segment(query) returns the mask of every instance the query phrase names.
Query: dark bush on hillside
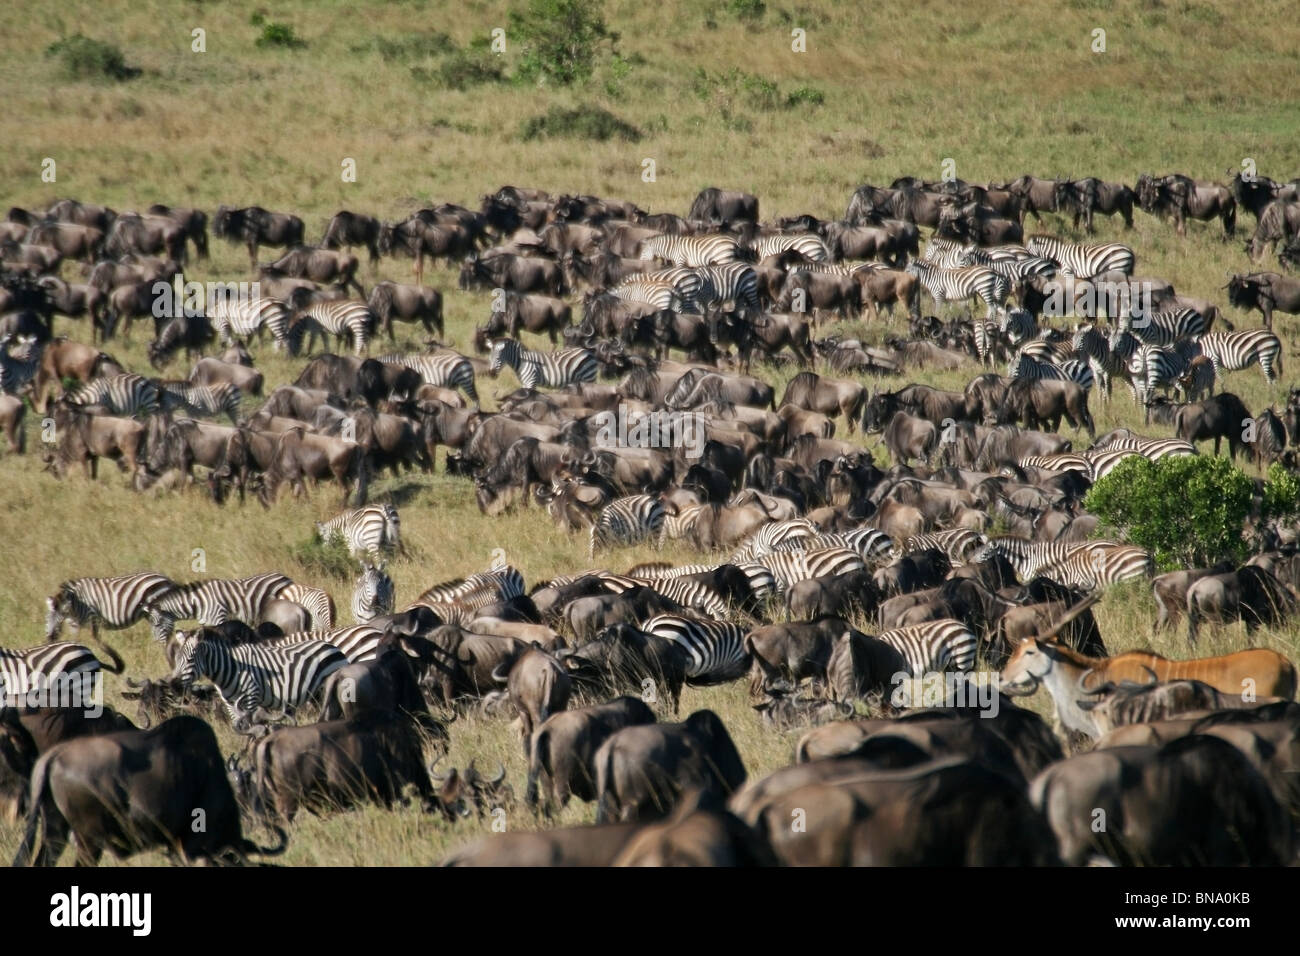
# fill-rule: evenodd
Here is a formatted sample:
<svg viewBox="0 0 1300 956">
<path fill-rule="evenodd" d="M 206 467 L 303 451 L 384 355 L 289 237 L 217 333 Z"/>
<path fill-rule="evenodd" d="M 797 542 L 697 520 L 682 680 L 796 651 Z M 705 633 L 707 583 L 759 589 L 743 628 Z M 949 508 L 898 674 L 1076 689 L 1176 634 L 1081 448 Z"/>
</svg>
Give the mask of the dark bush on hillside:
<svg viewBox="0 0 1300 956">
<path fill-rule="evenodd" d="M 259 48 L 276 47 L 289 49 L 306 47 L 306 42 L 299 37 L 291 25 L 279 22 L 267 22 L 262 25 L 262 31 L 255 43 Z"/>
<path fill-rule="evenodd" d="M 45 57 L 57 57 L 66 76 L 72 79 L 79 79 L 123 81 L 138 76 L 141 71 L 127 64 L 123 53 L 117 46 L 78 33 L 51 44 L 45 51 Z"/>
<path fill-rule="evenodd" d="M 641 138 L 641 131 L 600 107 L 585 105 L 573 109 L 553 108 L 543 115 L 532 117 L 523 124 L 520 133 L 522 138 L 552 137 L 604 141 L 618 139 L 629 142 L 635 142 Z"/>
</svg>

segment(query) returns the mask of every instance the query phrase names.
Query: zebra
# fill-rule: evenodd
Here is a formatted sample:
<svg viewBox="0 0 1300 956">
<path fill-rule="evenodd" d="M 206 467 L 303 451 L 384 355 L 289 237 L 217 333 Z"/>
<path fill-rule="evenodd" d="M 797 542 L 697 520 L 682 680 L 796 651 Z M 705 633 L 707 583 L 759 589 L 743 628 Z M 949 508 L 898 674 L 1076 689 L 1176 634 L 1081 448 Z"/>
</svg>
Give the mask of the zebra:
<svg viewBox="0 0 1300 956">
<path fill-rule="evenodd" d="M 920 624 L 887 630 L 877 635 L 877 639 L 890 645 L 900 652 L 908 669 L 908 676 L 918 678 L 928 674 L 953 670 L 965 673 L 974 669 L 978 640 L 963 622 L 945 618 Z"/>
<path fill-rule="evenodd" d="M 1037 324 L 1030 312 L 1021 308 L 1014 308 L 1004 312 L 999 321 L 999 330 L 1006 336 L 1012 345 L 1037 336 L 1039 331 Z"/>
<path fill-rule="evenodd" d="M 1216 377 L 1221 377 L 1224 371 L 1243 370 L 1257 361 L 1269 384 L 1273 383 L 1282 371 L 1282 345 L 1277 335 L 1267 329 L 1253 329 L 1228 332 L 1214 332 L 1203 334 L 1198 340 L 1203 354 L 1209 357 L 1213 363 Z"/>
<path fill-rule="evenodd" d="M 627 575 L 648 582 L 663 581 L 686 575 L 705 573 L 710 573 L 717 570 L 718 565 L 694 564 L 675 566 L 657 563 L 636 565 Z M 752 595 L 761 601 L 775 594 L 775 579 L 768 569 L 756 563 L 742 563 L 734 564 L 745 574 Z"/>
<path fill-rule="evenodd" d="M 400 519 L 397 509 L 392 504 L 374 504 L 344 512 L 326 521 L 315 523 L 315 529 L 323 543 L 341 539 L 347 546 L 351 556 L 356 557 L 364 554 L 376 559 L 382 555 L 402 550 Z"/>
<path fill-rule="evenodd" d="M 987 320 L 972 320 L 973 339 L 976 355 L 979 359 L 982 366 L 987 367 L 991 366 L 996 359 L 1006 357 L 1007 342 L 1000 329 L 998 322 Z"/>
<path fill-rule="evenodd" d="M 464 579 L 457 579 L 432 586 L 425 591 L 417 598 L 416 603 L 423 604 L 459 605 L 475 609 L 494 603 L 503 602 L 522 596 L 525 592 L 525 584 L 522 574 L 516 569 L 507 565 L 472 574 Z"/>
<path fill-rule="evenodd" d="M 234 730 L 239 733 L 250 733 L 258 710 L 288 714 L 308 701 L 331 673 L 348 664 L 348 659 L 336 645 L 322 640 L 286 638 L 237 645 L 214 633 L 195 632 L 179 641 L 173 677 L 184 688 L 205 677 L 215 684 L 222 698 Z"/>
<path fill-rule="evenodd" d="M 1030 278 L 1052 279 L 1057 271 L 1055 264 L 1050 260 L 1040 256 L 1026 255 L 1022 257 L 1010 252 L 997 249 L 983 249 L 973 246 L 962 249 L 951 267 L 983 266 L 1003 276 L 1016 286 L 1022 284 Z"/>
<path fill-rule="evenodd" d="M 152 380 L 134 373 L 124 373 L 86 382 L 69 393 L 68 400 L 73 404 L 81 406 L 98 406 L 103 408 L 107 414 L 128 417 L 132 417 L 138 414 L 151 414 L 159 410 L 160 400 L 158 385 Z"/>
<path fill-rule="evenodd" d="M 148 606 L 176 587 L 175 583 L 161 574 L 146 571 L 111 577 L 86 577 L 67 580 L 60 584 L 55 594 L 46 599 L 46 641 L 54 641 L 66 621 L 74 632 L 87 625 L 91 627 L 93 635 L 98 642 L 99 627 L 115 630 L 127 628 L 148 616 Z"/>
<path fill-rule="evenodd" d="M 380 361 L 405 367 L 417 372 L 425 384 L 461 390 L 477 405 L 478 401 L 473 364 L 464 356 L 452 351 L 433 354 L 407 354 L 395 353 L 381 356 Z"/>
<path fill-rule="evenodd" d="M 1150 345 L 1142 345 L 1129 361 L 1129 368 L 1140 404 L 1149 406 L 1154 390 L 1159 387 L 1166 391 L 1177 384 L 1178 380 L 1189 368 L 1190 358 L 1176 349 Z"/>
<path fill-rule="evenodd" d="M 636 544 L 653 536 L 660 537 L 664 525 L 665 513 L 663 502 L 657 495 L 640 494 L 615 499 L 601 511 L 596 521 L 591 527 L 588 556 L 592 559 L 598 549 L 618 545 Z"/>
<path fill-rule="evenodd" d="M 310 304 L 300 314 L 318 323 L 322 328 L 340 338 L 351 336 L 354 352 L 358 356 L 367 350 L 369 338 L 376 328 L 377 323 L 375 315 L 364 302 L 352 300 L 327 300 Z"/>
<path fill-rule="evenodd" d="M 13 346 L 6 340 L 0 340 L 0 393 L 16 394 L 36 376 L 40 366 L 41 350 L 34 337 L 26 336 L 19 338 Z"/>
<path fill-rule="evenodd" d="M 1185 402 L 1197 401 L 1204 395 L 1213 395 L 1215 383 L 1215 367 L 1212 359 L 1202 354 L 1192 358 L 1187 367 L 1177 380 L 1176 387 Z"/>
<path fill-rule="evenodd" d="M 967 264 L 962 261 L 967 250 L 966 246 L 963 242 L 939 237 L 932 237 L 927 243 L 925 249 L 920 258 L 925 263 L 944 269 L 954 269 Z"/>
<path fill-rule="evenodd" d="M 1082 543 L 1053 541 L 1049 542 L 1030 541 L 1014 537 L 998 537 L 990 539 L 985 545 L 975 552 L 974 561 L 979 562 L 987 561 L 996 554 L 1001 555 L 1012 565 L 1021 579 L 1026 580 L 1038 574 L 1041 569 L 1069 557 L 1075 551 L 1088 545 Z M 1090 474 L 1091 466 L 1087 459 L 1082 458 L 1084 473 Z"/>
<path fill-rule="evenodd" d="M 280 572 L 266 572 L 239 579 L 212 579 L 176 586 L 152 602 L 147 609 L 154 640 L 165 641 L 172 635 L 177 620 L 194 620 L 205 626 L 215 626 L 232 619 L 252 625 L 259 621 L 264 604 L 278 597 L 291 580 Z"/>
<path fill-rule="evenodd" d="M 225 413 L 235 425 L 238 421 L 238 409 L 243 397 L 240 389 L 232 383 L 224 382 L 208 385 L 194 385 L 187 381 L 159 382 L 160 394 L 165 412 L 179 406 L 192 415 L 214 417 Z"/>
<path fill-rule="evenodd" d="M 206 314 L 224 347 L 232 346 L 236 337 L 243 341 L 256 333 L 260 341 L 264 327 L 271 332 L 276 350 L 285 349 L 290 321 L 290 311 L 284 303 L 277 299 L 266 297 L 247 299 L 236 297 L 218 297 L 216 301 L 207 305 Z"/>
<path fill-rule="evenodd" d="M 101 671 L 117 674 L 123 673 L 124 663 L 119 654 L 106 644 L 100 643 L 112 661 L 111 665 L 101 662 L 87 646 L 73 642 L 52 642 L 25 649 L 13 650 L 0 648 L 0 712 L 8 706 L 22 707 L 30 703 L 30 694 L 38 691 L 55 693 L 38 705 L 44 707 L 90 707 L 93 701 L 97 701 Z M 80 688 L 71 682 L 75 679 L 81 681 Z"/>
<path fill-rule="evenodd" d="M 518 340 L 506 338 L 496 340 L 492 347 L 489 370 L 495 375 L 506 364 L 515 370 L 522 387 L 530 389 L 539 387 L 560 388 L 571 384 L 595 382 L 599 366 L 592 350 L 579 348 L 566 349 L 551 353 L 546 353 L 525 349 Z"/>
<path fill-rule="evenodd" d="M 873 528 L 861 528 L 843 532 L 824 532 L 809 536 L 790 538 L 775 545 L 772 553 L 815 550 L 830 548 L 845 548 L 855 551 L 865 560 L 875 560 L 887 558 L 895 549 L 894 541 L 885 533 Z"/>
<path fill-rule="evenodd" d="M 628 278 L 610 290 L 611 294 L 625 301 L 631 302 L 646 303 L 658 311 L 667 310 L 678 312 L 684 311 L 688 302 L 673 283 L 662 279 L 650 279 L 642 276 Z"/>
<path fill-rule="evenodd" d="M 1136 402 L 1137 392 L 1129 371 L 1129 361 L 1141 343 L 1130 333 L 1118 332 L 1109 338 L 1096 329 L 1092 323 L 1084 323 L 1076 328 L 1071 339 L 1071 344 L 1074 351 L 1086 357 L 1095 379 L 1102 387 L 1101 393 L 1104 400 L 1110 400 L 1112 380 L 1117 377 L 1126 382 Z"/>
<path fill-rule="evenodd" d="M 1032 467 L 1050 471 L 1061 472 L 1072 470 L 1078 471 L 1086 476 L 1091 475 L 1092 471 L 1091 460 L 1084 455 L 1071 453 L 1060 453 L 1048 455 L 1032 455 L 1019 458 L 1016 462 L 1017 467 L 1022 468 Z"/>
<path fill-rule="evenodd" d="M 987 318 L 992 318 L 1005 303 L 1010 290 L 1010 285 L 1007 279 L 987 268 L 978 266 L 947 269 L 914 260 L 904 270 L 917 277 L 934 299 L 936 310 L 940 309 L 945 301 L 961 301 L 978 297 L 987 304 Z"/>
<path fill-rule="evenodd" d="M 1045 574 L 1065 585 L 1091 590 L 1126 580 L 1154 576 L 1154 562 L 1151 553 L 1137 546 L 1090 542 L 1076 548 L 1067 556 L 1042 567 L 1038 573 Z"/>
<path fill-rule="evenodd" d="M 352 612 L 355 621 L 360 624 L 366 623 L 382 614 L 392 614 L 394 605 L 394 587 L 392 579 L 381 565 L 364 564 L 362 573 L 356 584 L 352 599 Z"/>
<path fill-rule="evenodd" d="M 626 575 L 617 575 L 606 572 L 599 572 L 599 574 L 617 594 L 634 587 L 647 587 L 685 607 L 702 612 L 715 619 L 725 619 L 729 610 L 726 601 L 714 590 L 701 582 L 685 580 L 679 576 L 656 576 L 644 577 L 632 574 Z M 705 566 L 698 566 L 704 570 L 713 570 Z"/>
<path fill-rule="evenodd" d="M 1076 278 L 1090 280 L 1104 273 L 1115 272 L 1132 275 L 1135 263 L 1135 256 L 1132 248 L 1116 242 L 1093 244 L 1072 243 L 1052 236 L 1042 235 L 1032 235 L 1025 244 L 1030 253 L 1055 262 L 1063 272 Z"/>
<path fill-rule="evenodd" d="M 967 561 L 971 552 L 986 543 L 987 539 L 984 535 L 969 529 L 958 528 L 949 530 L 920 534 L 911 536 L 904 542 L 903 553 L 909 554 L 934 548 L 944 553 L 955 563 L 963 563 Z"/>
<path fill-rule="evenodd" d="M 784 542 L 793 538 L 800 538 L 819 534 L 819 529 L 810 521 L 802 517 L 783 521 L 771 522 L 759 528 L 746 539 L 731 556 L 730 563 L 737 564 L 751 561 L 771 553 Z"/>
<path fill-rule="evenodd" d="M 696 304 L 705 312 L 714 307 L 720 308 L 724 302 L 732 301 L 738 308 L 743 307 L 756 314 L 759 310 L 757 275 L 753 267 L 744 263 L 729 263 L 721 265 L 704 267 L 697 270 L 702 280 L 700 289 L 695 298 Z"/>
<path fill-rule="evenodd" d="M 306 609 L 310 614 L 313 627 L 333 627 L 336 615 L 333 600 L 327 592 L 319 588 L 290 582 L 276 595 L 278 599 L 297 603 Z"/>
<path fill-rule="evenodd" d="M 810 261 L 823 262 L 831 258 L 828 248 L 820 237 L 810 232 L 800 234 L 774 234 L 757 236 L 750 246 L 759 259 L 781 254 L 790 250 L 796 251 Z"/>
<path fill-rule="evenodd" d="M 1009 363 L 1007 377 L 1012 379 L 1039 380 L 1058 380 L 1073 381 L 1086 390 L 1091 390 L 1095 381 L 1092 369 L 1089 362 L 1077 359 L 1071 359 L 1058 364 L 1041 361 L 1022 351 Z"/>
<path fill-rule="evenodd" d="M 708 621 L 672 615 L 658 615 L 641 624 L 641 630 L 679 644 L 687 653 L 686 683 L 693 686 L 705 686 L 729 682 L 743 676 L 750 669 L 751 657 L 744 644 L 746 630 L 738 625 L 722 621 Z"/>
<path fill-rule="evenodd" d="M 689 236 L 669 235 L 652 236 L 642 241 L 639 256 L 641 260 L 664 259 L 683 266 L 698 267 L 734 262 L 740 258 L 738 242 L 733 237 L 719 234 Z"/>
<path fill-rule="evenodd" d="M 1132 315 L 1121 314 L 1117 320 L 1117 328 L 1121 331 L 1129 331 L 1146 345 L 1171 346 L 1181 340 L 1199 336 L 1206 331 L 1206 318 L 1194 308 L 1180 308 L 1171 311 L 1148 313 L 1135 320 Z"/>
<path fill-rule="evenodd" d="M 817 550 L 782 552 L 771 553 L 758 558 L 758 563 L 769 569 L 775 578 L 779 590 L 785 591 L 798 581 L 833 576 L 865 569 L 866 565 L 861 555 L 851 548 L 832 547 Z"/>
<path fill-rule="evenodd" d="M 1088 476 L 1093 483 L 1108 474 L 1124 460 L 1133 456 L 1145 457 L 1140 450 L 1132 448 L 1109 448 L 1087 453 L 1087 457 L 1092 467 Z"/>
</svg>

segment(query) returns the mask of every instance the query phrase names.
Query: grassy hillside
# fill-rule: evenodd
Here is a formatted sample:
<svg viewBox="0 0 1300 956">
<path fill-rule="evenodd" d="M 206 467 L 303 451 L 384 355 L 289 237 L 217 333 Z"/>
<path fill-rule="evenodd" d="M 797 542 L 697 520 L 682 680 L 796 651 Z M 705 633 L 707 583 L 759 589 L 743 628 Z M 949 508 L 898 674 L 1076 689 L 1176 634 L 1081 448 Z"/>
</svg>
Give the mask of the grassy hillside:
<svg viewBox="0 0 1300 956">
<path fill-rule="evenodd" d="M 258 47 L 257 4 L 148 1 L 129 5 L 78 3 L 0 7 L 0 88 L 5 92 L 5 149 L 0 152 L 0 202 L 39 206 L 64 195 L 138 210 L 155 201 L 202 206 L 254 203 L 303 215 L 311 241 L 340 207 L 392 218 L 433 200 L 470 204 L 504 183 L 625 197 L 650 210 L 683 212 L 699 188 L 715 184 L 756 192 L 765 218 L 800 213 L 838 217 L 856 185 L 911 174 L 936 178 L 946 157 L 965 180 L 1008 179 L 1025 172 L 1133 179 L 1143 169 L 1222 179 L 1249 156 L 1262 172 L 1286 180 L 1300 171 L 1295 60 L 1300 31 L 1289 4 L 1261 1 L 1244 17 L 1228 3 L 1090 2 L 955 5 L 927 0 L 884 13 L 847 2 L 768 3 L 756 20 L 739 16 L 745 2 L 606 3 L 620 58 L 603 56 L 590 83 L 566 90 L 497 80 L 452 90 L 465 62 L 516 73 L 520 60 L 515 42 L 496 60 L 476 46 L 509 21 L 503 2 L 288 2 L 264 11 L 266 20 L 290 24 L 305 47 Z M 61 484 L 40 470 L 38 422 L 29 415 L 28 456 L 0 455 L 0 615 L 7 647 L 41 640 L 43 598 L 64 578 L 147 567 L 188 580 L 194 548 L 203 548 L 207 575 L 240 575 L 273 568 L 330 590 L 345 609 L 352 582 L 315 576 L 292 556 L 316 521 L 338 510 L 336 489 L 323 486 L 312 500 L 217 508 L 199 494 L 136 495 L 108 462 L 94 484 L 74 474 Z M 397 503 L 414 557 L 391 567 L 401 602 L 436 582 L 488 566 L 497 547 L 532 581 L 585 567 L 585 539 L 565 537 L 535 508 L 494 520 L 479 515 L 468 483 L 444 476 L 441 459 L 437 474 L 378 480 L 371 496 Z M 302 864 L 429 863 L 485 828 L 473 820 L 449 826 L 415 812 L 366 811 L 296 824 L 286 862 Z M 1139 212 L 1133 232 L 1100 217 L 1097 233 L 1135 247 L 1139 273 L 1167 278 L 1181 291 L 1221 302 L 1225 270 L 1246 271 L 1240 241 L 1221 242 L 1218 225 L 1191 224 L 1186 238 Z M 685 693 L 682 712 L 712 706 L 729 726 L 753 775 L 787 763 L 797 735 L 765 731 L 739 685 Z M 1154 608 L 1147 589 L 1134 585 L 1109 592 L 1097 611 L 1107 646 L 1188 655 L 1184 636 L 1151 636 Z M 463 718 L 452 725 L 451 765 L 505 763 L 516 792 L 522 792 L 524 765 L 517 732 L 502 721 Z M 552 108 L 601 107 L 641 131 L 640 140 L 525 139 L 522 126 Z M 117 46 L 140 75 L 120 82 L 68 78 L 46 47 L 77 30 Z M 425 278 L 446 292 L 449 343 L 468 351 L 473 326 L 488 315 L 488 296 L 457 292 L 454 272 L 436 269 Z M 1283 397 L 1297 367 L 1290 341 L 1282 380 L 1270 387 L 1256 369 L 1232 374 L 1228 384 L 1254 412 Z M 143 626 L 111 637 L 135 674 L 161 675 L 166 664 Z M 247 279 L 245 251 L 216 241 L 211 262 L 193 265 L 187 279 Z M 1110 406 L 1091 403 L 1099 431 L 1142 421 L 1122 388 Z M 295 377 L 300 366 L 262 348 L 255 354 L 270 387 Z M 108 347 L 135 369 L 146 369 L 143 328 Z M 1257 633 L 1255 643 L 1300 656 L 1300 627 Z M 1240 627 L 1205 638 L 1197 651 L 1210 654 L 1244 645 Z M 959 388 L 976 369 L 918 374 L 914 380 Z M 375 277 L 408 279 L 409 261 L 385 259 Z M 901 327 L 859 322 L 851 330 L 874 342 Z M 655 555 L 639 548 L 609 558 L 615 569 Z M 794 28 L 807 30 L 807 53 L 790 51 Z M 89 328 L 60 320 L 60 330 L 89 341 Z M 206 53 L 190 52 L 194 28 L 206 30 Z M 0 849 L 11 852 L 18 833 L 0 825 Z M 39 178 L 46 156 L 58 164 L 55 184 Z M 341 181 L 343 159 L 356 160 L 357 182 Z M 591 807 L 573 806 L 564 821 L 591 820 Z M 1091 52 L 1095 28 L 1105 29 L 1107 53 Z M 1050 216 L 1043 228 L 1069 236 L 1068 223 Z M 510 828 L 534 825 L 522 810 L 513 810 Z M 656 181 L 640 178 L 646 158 L 655 160 Z M 228 752 L 239 743 L 224 727 L 219 734 Z M 1294 339 L 1294 320 L 1283 317 L 1284 340 Z M 515 386 L 509 373 L 484 392 Z M 773 383 L 790 373 L 759 369 Z M 1259 321 L 1233 312 L 1239 328 Z"/>
</svg>

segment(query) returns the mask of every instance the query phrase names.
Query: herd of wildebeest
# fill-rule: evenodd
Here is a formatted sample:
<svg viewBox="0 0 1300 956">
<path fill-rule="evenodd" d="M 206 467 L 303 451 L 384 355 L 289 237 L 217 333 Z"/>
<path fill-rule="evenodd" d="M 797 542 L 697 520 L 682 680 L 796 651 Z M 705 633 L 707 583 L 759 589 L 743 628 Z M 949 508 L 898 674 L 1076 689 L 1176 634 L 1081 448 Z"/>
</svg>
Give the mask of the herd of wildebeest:
<svg viewBox="0 0 1300 956">
<path fill-rule="evenodd" d="M 15 863 L 56 863 L 70 841 L 81 863 L 158 848 L 180 861 L 238 862 L 283 851 L 293 819 L 368 804 L 416 804 L 479 836 L 444 861 L 453 865 L 1294 864 L 1300 815 L 1300 719 L 1294 663 L 1274 649 L 1248 646 L 1260 627 L 1287 627 L 1300 605 L 1300 528 L 1249 521 L 1250 561 L 1159 574 L 1145 549 L 1105 538 L 1081 502 L 1090 485 L 1125 459 L 1242 452 L 1258 466 L 1298 467 L 1300 389 L 1282 386 L 1283 346 L 1273 316 L 1300 314 L 1300 281 L 1276 271 L 1229 274 L 1225 309 L 1142 273 L 1130 246 L 1024 233 L 1025 216 L 1092 232 L 1096 214 L 1213 221 L 1234 235 L 1239 208 L 1256 217 L 1249 258 L 1275 253 L 1283 270 L 1300 260 L 1300 184 L 1238 174 L 1226 185 L 1143 173 L 1135 188 L 1099 180 L 1020 178 L 1004 185 L 910 179 L 855 190 L 842 220 L 760 219 L 756 196 L 708 188 L 683 216 L 647 213 L 627 201 L 504 186 L 474 209 L 443 203 L 393 223 L 342 210 L 311 247 L 301 218 L 256 207 L 112 209 L 71 199 L 11 212 L 0 226 L 0 416 L 11 453 L 24 453 L 32 408 L 51 481 L 110 458 L 156 509 L 176 494 L 209 495 L 217 508 L 335 483 L 344 510 L 313 530 L 359 562 L 348 625 L 325 590 L 275 572 L 178 582 L 150 570 L 115 568 L 50 584 L 44 645 L 0 651 L 0 795 L 23 829 Z M 485 517 L 540 506 L 593 562 L 590 570 L 532 581 L 504 562 L 397 600 L 387 562 L 411 561 L 397 507 L 370 487 L 384 472 L 435 471 L 437 448 Z M 753 779 L 727 727 L 712 710 L 679 713 L 681 689 L 744 680 L 764 734 L 802 729 L 790 766 Z M 1108 651 L 1092 609 L 1110 585 L 1148 579 L 1163 631 L 1187 623 L 1187 659 Z M 529 770 L 519 797 L 502 771 L 436 770 L 448 752 L 449 721 L 515 719 Z M 458 269 L 460 290 L 482 290 L 491 300 L 464 353 L 444 345 L 443 293 L 424 284 L 425 260 Z M 160 647 L 153 672 L 122 679 L 135 720 L 102 704 L 102 676 L 125 668 L 101 633 L 146 623 Z M 207 258 L 209 235 L 246 246 L 254 277 L 193 292 L 183 273 L 190 255 Z M 691 547 L 700 563 L 597 567 L 626 546 L 670 541 Z M 1113 401 L 1120 379 L 1148 426 L 1097 435 L 1089 405 Z M 366 280 L 355 250 L 414 259 L 415 284 Z M 129 369 L 109 351 L 137 320 L 152 326 L 148 369 Z M 1254 415 L 1229 388 L 1257 366 L 1280 400 Z M 263 348 L 303 360 L 298 379 L 271 388 L 255 362 Z M 846 336 L 837 323 L 887 313 L 894 331 L 877 346 Z M 1201 632 L 1242 623 L 1240 650 L 1197 658 Z M 596 804 L 596 824 L 556 829 L 545 823 L 574 798 Z M 509 365 L 522 386 L 482 409 L 478 389 Z M 376 356 L 372 340 L 397 342 L 394 323 L 419 323 L 424 344 Z M 910 381 L 932 371 L 972 373 L 960 393 Z M 1041 688 L 1053 698 L 1051 723 L 1014 701 Z M 227 721 L 247 744 L 223 756 L 212 725 Z M 883 444 L 891 459 L 882 469 L 855 432 Z M 780 375 L 781 390 L 752 375 L 754 361 Z M 550 337 L 551 350 L 527 348 L 521 332 Z M 276 833 L 268 848 L 244 836 L 255 827 Z M 59 639 L 89 627 L 90 644 Z M 259 267 L 260 248 L 285 250 Z"/>
</svg>

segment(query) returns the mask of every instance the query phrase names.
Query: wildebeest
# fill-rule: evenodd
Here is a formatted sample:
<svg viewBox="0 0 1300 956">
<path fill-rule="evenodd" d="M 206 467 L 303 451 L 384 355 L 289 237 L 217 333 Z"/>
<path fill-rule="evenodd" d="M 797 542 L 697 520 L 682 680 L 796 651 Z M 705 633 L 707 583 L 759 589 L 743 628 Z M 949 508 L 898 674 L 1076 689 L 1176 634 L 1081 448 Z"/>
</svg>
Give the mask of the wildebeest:
<svg viewBox="0 0 1300 956">
<path fill-rule="evenodd" d="M 602 744 L 594 757 L 598 806 L 597 822 L 655 819 L 669 814 L 684 790 L 699 787 L 715 805 L 719 805 L 746 780 L 746 771 L 736 747 L 721 720 L 710 709 L 694 712 L 682 724 L 657 724 L 630 726 L 617 731 Z"/>
<path fill-rule="evenodd" d="M 378 245 L 381 226 L 379 220 L 373 217 L 342 210 L 332 217 L 326 227 L 320 244 L 325 249 L 336 249 L 342 246 L 350 247 L 362 245 L 368 248 L 371 266 L 375 265 L 380 257 Z"/>
<path fill-rule="evenodd" d="M 1274 311 L 1290 314 L 1300 314 L 1300 281 L 1277 273 L 1268 272 L 1232 275 L 1226 287 L 1229 301 L 1235 307 L 1248 311 L 1255 309 L 1263 314 L 1265 327 L 1270 328 Z"/>
<path fill-rule="evenodd" d="M 1234 571 L 1208 574 L 1192 583 L 1187 589 L 1185 606 L 1188 617 L 1188 641 L 1195 644 L 1202 621 L 1224 623 L 1239 620 L 1243 622 L 1248 634 L 1260 626 L 1279 624 L 1296 611 L 1297 598 L 1266 569 L 1246 564 Z"/>
<path fill-rule="evenodd" d="M 304 237 L 304 225 L 302 220 L 295 215 L 271 212 L 259 206 L 239 208 L 220 205 L 213 218 L 212 229 L 214 235 L 232 242 L 244 242 L 249 255 L 250 268 L 256 269 L 257 250 L 260 244 L 275 247 L 289 247 L 302 245 Z"/>
<path fill-rule="evenodd" d="M 243 838 L 238 808 L 212 728 L 199 718 L 181 714 L 154 728 L 70 739 L 55 746 L 41 757 L 32 773 L 31 799 L 22 842 L 13 865 L 55 865 L 71 836 L 76 840 L 78 863 L 94 865 L 106 848 L 121 859 L 155 846 L 184 861 L 242 859 L 252 854 L 282 853 L 288 837 L 279 829 L 280 846 L 262 848 Z M 194 808 L 204 809 L 204 827 L 194 827 Z"/>
<path fill-rule="evenodd" d="M 1178 235 L 1185 235 L 1187 217 L 1205 221 L 1216 218 L 1221 218 L 1225 236 L 1231 237 L 1235 232 L 1236 202 L 1230 189 L 1217 183 L 1196 181 L 1178 173 L 1156 178 L 1149 173 L 1142 173 L 1138 178 L 1136 192 L 1143 211 L 1153 215 L 1172 215 Z"/>
<path fill-rule="evenodd" d="M 295 245 L 272 263 L 261 268 L 260 274 L 264 276 L 280 275 L 307 279 L 319 283 L 335 282 L 343 290 L 353 286 L 362 298 L 366 293 L 355 277 L 359 262 L 356 257 L 348 252 Z"/>
<path fill-rule="evenodd" d="M 595 754 L 607 738 L 624 727 L 655 722 L 653 711 L 640 699 L 623 695 L 609 702 L 553 714 L 540 725 L 532 739 L 528 778 L 525 800 L 529 806 L 537 806 L 540 800 L 542 808 L 549 816 L 553 808 L 566 806 L 571 795 L 588 802 L 596 799 L 596 776 L 593 762 Z"/>
<path fill-rule="evenodd" d="M 757 197 L 747 193 L 722 189 L 715 187 L 709 187 L 702 190 L 692 202 L 687 218 L 691 220 L 703 221 L 715 226 L 727 226 L 739 222 L 757 223 L 759 216 L 759 201 Z"/>
<path fill-rule="evenodd" d="M 441 292 L 434 288 L 399 284 L 385 279 L 373 286 L 367 304 L 380 326 L 392 341 L 394 337 L 392 322 L 395 318 L 405 321 L 419 321 L 427 333 L 433 334 L 435 328 L 439 337 L 445 334 L 443 315 L 443 301 Z"/>
<path fill-rule="evenodd" d="M 525 756 L 530 755 L 533 729 L 539 727 L 553 714 L 566 709 L 572 690 L 572 682 L 562 663 L 538 645 L 534 645 L 515 658 L 505 673 L 494 671 L 494 678 L 506 684 L 509 698 L 518 715 Z"/>
</svg>

